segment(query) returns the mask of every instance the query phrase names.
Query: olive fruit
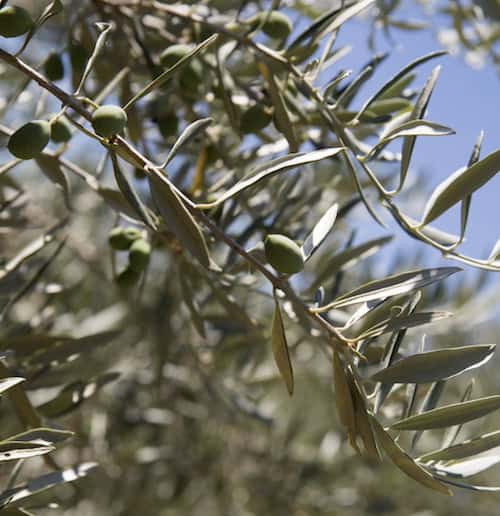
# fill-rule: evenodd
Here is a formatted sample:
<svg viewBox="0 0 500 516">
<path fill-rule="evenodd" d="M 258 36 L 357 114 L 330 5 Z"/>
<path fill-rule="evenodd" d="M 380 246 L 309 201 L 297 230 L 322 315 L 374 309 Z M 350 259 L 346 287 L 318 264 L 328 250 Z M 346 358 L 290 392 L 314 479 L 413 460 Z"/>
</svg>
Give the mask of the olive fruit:
<svg viewBox="0 0 500 516">
<path fill-rule="evenodd" d="M 180 72 L 179 79 L 179 84 L 186 94 L 196 90 L 197 90 L 200 84 L 202 76 L 202 71 L 200 63 L 192 59 Z M 160 56 L 160 61 L 162 66 L 168 68 L 173 66 L 178 61 L 185 56 L 192 50 L 189 45 L 181 44 L 175 44 L 166 48 Z"/>
<path fill-rule="evenodd" d="M 49 142 L 50 136 L 50 123 L 44 120 L 34 120 L 21 127 L 9 137 L 8 148 L 11 154 L 18 158 L 27 160 L 38 156 Z"/>
<path fill-rule="evenodd" d="M 167 113 L 159 118 L 157 121 L 158 128 L 163 138 L 168 138 L 177 135 L 178 125 L 178 119 L 174 113 Z"/>
<path fill-rule="evenodd" d="M 20 36 L 26 33 L 31 29 L 33 22 L 28 12 L 24 8 L 17 6 L 7 6 L 0 9 L 0 35 L 6 38 L 11 38 Z"/>
<path fill-rule="evenodd" d="M 55 52 L 52 52 L 45 61 L 44 66 L 44 70 L 45 74 L 50 81 L 58 81 L 64 79 L 64 64 L 61 55 Z"/>
<path fill-rule="evenodd" d="M 264 248 L 267 261 L 276 271 L 288 274 L 293 274 L 301 271 L 304 266 L 304 260 L 302 252 L 299 246 L 292 240 L 284 235 L 276 234 L 268 234 L 264 242 Z"/>
<path fill-rule="evenodd" d="M 125 289 L 133 287 L 140 280 L 141 274 L 130 267 L 127 267 L 118 274 L 115 279 L 117 285 Z"/>
<path fill-rule="evenodd" d="M 258 132 L 266 127 L 272 121 L 272 115 L 266 108 L 266 107 L 260 104 L 255 104 L 243 113 L 240 120 L 240 129 L 245 134 Z"/>
<path fill-rule="evenodd" d="M 69 141 L 72 137 L 71 126 L 68 121 L 62 118 L 59 118 L 51 122 L 50 127 L 51 125 L 51 140 L 55 143 L 65 143 Z"/>
<path fill-rule="evenodd" d="M 126 126 L 128 120 L 126 112 L 118 106 L 112 105 L 105 105 L 96 109 L 92 115 L 92 125 L 96 133 L 101 136 L 108 138 L 117 134 Z"/>
<path fill-rule="evenodd" d="M 134 241 L 129 250 L 129 267 L 137 272 L 142 272 L 148 264 L 150 258 L 151 252 L 151 245 L 146 240 L 141 238 Z"/>
<path fill-rule="evenodd" d="M 116 227 L 111 230 L 108 236 L 108 240 L 111 247 L 116 250 L 123 251 L 127 250 L 132 246 L 133 242 L 141 238 L 141 233 L 138 229 L 131 227 L 126 228 L 120 227 Z"/>
<path fill-rule="evenodd" d="M 283 39 L 287 37 L 293 29 L 289 18 L 281 12 L 273 11 L 270 14 L 266 13 L 260 13 L 260 17 L 259 22 L 263 21 L 263 24 L 260 29 L 268 36 L 274 39 Z"/>
</svg>

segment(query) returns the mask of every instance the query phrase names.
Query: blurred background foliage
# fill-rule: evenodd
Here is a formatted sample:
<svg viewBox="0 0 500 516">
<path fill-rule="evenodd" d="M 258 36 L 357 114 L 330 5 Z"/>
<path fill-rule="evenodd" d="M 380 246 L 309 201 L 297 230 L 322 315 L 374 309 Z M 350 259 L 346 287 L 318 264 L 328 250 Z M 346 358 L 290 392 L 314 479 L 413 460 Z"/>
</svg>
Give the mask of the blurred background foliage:
<svg viewBox="0 0 500 516">
<path fill-rule="evenodd" d="M 29 455 L 1 456 L 0 479 L 2 514 L 131 515 L 338 515 L 383 514 L 407 515 L 498 514 L 498 494 L 456 489 L 452 499 L 416 484 L 387 460 L 379 464 L 356 453 L 350 446 L 335 409 L 331 362 L 324 335 L 285 297 L 279 300 L 295 375 L 294 396 L 289 396 L 272 358 L 270 338 L 274 301 L 269 281 L 210 232 L 204 232 L 214 261 L 223 267 L 224 273 L 202 268 L 166 227 L 157 233 L 144 226 L 117 188 L 109 151 L 100 142 L 73 128 L 69 144 L 51 143 L 42 157 L 21 163 L 3 150 L 0 171 L 0 352 L 2 377 L 26 380 L 7 389 L 1 399 L 2 440 L 36 426 L 53 429 L 40 442 L 29 436 Z M 60 55 L 63 72 L 54 82 L 69 93 L 76 89 L 99 34 L 96 22 L 114 23 L 79 96 L 121 106 L 172 62 L 165 50 L 179 44 L 196 45 L 220 29 L 221 38 L 171 78 L 128 109 L 126 137 L 148 160 L 160 163 L 188 123 L 210 116 L 212 123 L 189 139 L 167 167 L 170 179 L 195 202 L 211 202 L 260 163 L 287 152 L 310 151 L 338 145 L 339 140 L 319 112 L 310 91 L 256 51 L 257 45 L 283 56 L 316 84 L 342 124 L 348 124 L 366 99 L 359 89 L 385 57 L 377 53 L 377 38 L 397 38 L 395 30 L 435 30 L 438 44 L 462 51 L 470 64 L 499 65 L 500 11 L 498 0 L 475 2 L 419 2 L 423 18 L 409 18 L 406 2 L 376 2 L 359 11 L 366 28 L 366 47 L 373 57 L 361 75 L 347 77 L 348 60 L 331 35 L 317 44 L 307 34 L 293 47 L 294 40 L 317 18 L 341 6 L 319 0 L 270 2 L 219 0 L 179 3 L 155 1 L 88 0 L 63 2 L 64 9 L 42 24 L 20 58 L 46 75 L 49 53 Z M 290 285 L 308 303 L 322 304 L 371 280 L 419 268 L 425 244 L 420 242 L 407 253 L 396 247 L 401 228 L 381 229 L 367 213 L 345 161 L 337 158 L 313 163 L 276 176 L 206 212 L 223 231 L 260 260 L 262 239 L 269 233 L 283 233 L 302 243 L 328 207 L 339 205 L 333 231 Z M 423 289 L 423 309 L 453 312 L 453 317 L 407 331 L 403 354 L 419 351 L 425 334 L 426 350 L 494 342 L 498 332 L 498 283 L 494 272 L 474 269 Z M 0 68 L 2 148 L 13 130 L 33 118 L 47 119 L 61 108 L 60 101 L 4 61 Z M 426 78 L 414 70 L 406 85 L 372 105 L 351 133 L 364 153 L 410 112 Z M 111 250 L 107 236 L 115 225 L 138 228 L 154 247 L 149 264 L 132 287 L 116 280 L 127 264 L 127 253 Z M 440 405 L 459 401 L 474 376 L 473 398 L 498 392 L 495 358 L 485 366 L 442 384 Z M 372 166 L 385 183 L 396 184 L 399 171 L 399 147 L 392 144 L 378 155 Z M 278 8 L 291 20 L 282 37 L 272 38 L 264 31 L 265 19 L 254 15 Z M 145 171 L 121 161 L 120 165 L 146 205 L 153 207 Z M 394 420 L 406 413 L 409 390 L 404 386 L 393 391 L 385 405 L 385 417 Z M 461 428 L 459 441 L 498 429 L 498 415 L 494 414 Z M 443 430 L 425 432 L 414 450 L 418 455 L 441 447 Z M 391 335 L 363 342 L 369 362 L 377 363 Z M 401 196 L 403 206 L 422 196 L 423 180 L 414 174 Z M 367 176 L 359 174 L 364 193 L 381 217 L 381 200 Z M 498 466 L 474 477 L 474 484 L 500 485 Z M 330 321 L 341 328 L 355 311 L 349 307 L 327 312 Z M 36 17 L 50 2 L 18 2 Z M 0 39 L 2 50 L 14 53 L 23 40 Z M 429 387 L 423 384 L 414 394 L 416 406 L 422 404 Z M 374 228 L 372 240 L 357 237 L 359 226 Z"/>
</svg>

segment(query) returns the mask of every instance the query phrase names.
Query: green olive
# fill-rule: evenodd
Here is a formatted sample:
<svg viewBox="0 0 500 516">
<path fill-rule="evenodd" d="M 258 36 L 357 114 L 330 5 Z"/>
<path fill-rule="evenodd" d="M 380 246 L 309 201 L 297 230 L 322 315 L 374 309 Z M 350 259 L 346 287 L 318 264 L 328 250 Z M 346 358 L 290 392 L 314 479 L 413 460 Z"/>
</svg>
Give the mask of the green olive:
<svg viewBox="0 0 500 516">
<path fill-rule="evenodd" d="M 273 11 L 269 14 L 267 13 L 260 13 L 259 22 L 263 21 L 264 22 L 261 29 L 266 35 L 274 39 L 285 39 L 289 35 L 292 30 L 292 25 L 289 18 L 281 12 Z"/>
<path fill-rule="evenodd" d="M 302 252 L 299 246 L 292 240 L 284 235 L 276 234 L 268 234 L 264 242 L 264 248 L 266 257 L 269 264 L 278 272 L 289 274 L 293 274 L 301 271 L 304 266 L 304 260 Z"/>
<path fill-rule="evenodd" d="M 197 90 L 200 84 L 202 77 L 202 69 L 200 63 L 195 60 L 191 60 L 179 73 L 179 84 L 184 93 L 189 93 Z M 181 44 L 175 44 L 168 47 L 160 56 L 160 61 L 162 66 L 168 68 L 173 66 L 178 61 L 189 53 L 192 49 L 189 45 Z"/>
<path fill-rule="evenodd" d="M 6 38 L 12 38 L 20 36 L 28 32 L 33 27 L 33 22 L 30 15 L 24 8 L 17 6 L 7 6 L 0 9 L 0 35 Z"/>
<path fill-rule="evenodd" d="M 243 113 L 240 120 L 240 129 L 245 134 L 258 132 L 266 127 L 272 121 L 272 115 L 266 108 L 266 107 L 260 104 L 255 104 Z"/>
<path fill-rule="evenodd" d="M 49 142 L 50 136 L 50 123 L 44 120 L 34 120 L 19 128 L 9 139 L 8 144 L 8 148 L 11 154 L 18 158 L 27 160 L 38 156 Z"/>
<path fill-rule="evenodd" d="M 178 127 L 178 119 L 174 113 L 167 113 L 159 118 L 157 121 L 158 128 L 163 138 L 168 138 L 177 135 Z"/>
<path fill-rule="evenodd" d="M 58 81 L 64 79 L 64 65 L 61 55 L 53 51 L 48 57 L 44 64 L 44 68 L 45 74 L 50 81 Z"/>
<path fill-rule="evenodd" d="M 127 267 L 116 276 L 115 280 L 118 286 L 122 288 L 127 289 L 132 287 L 137 284 L 141 276 L 140 272 L 135 271 L 131 267 Z"/>
<path fill-rule="evenodd" d="M 125 111 L 118 106 L 112 105 L 104 105 L 95 110 L 92 116 L 92 125 L 96 133 L 101 136 L 108 138 L 115 135 L 124 129 L 127 123 L 127 115 Z"/>
<path fill-rule="evenodd" d="M 55 143 L 65 143 L 69 141 L 72 137 L 71 126 L 69 122 L 63 118 L 59 118 L 51 123 L 51 140 Z"/>
<path fill-rule="evenodd" d="M 137 272 L 142 272 L 148 264 L 150 258 L 151 252 L 151 245 L 146 240 L 141 238 L 134 241 L 129 250 L 129 267 Z"/>
<path fill-rule="evenodd" d="M 126 228 L 120 227 L 116 227 L 111 230 L 108 236 L 108 240 L 111 247 L 116 250 L 123 251 L 127 250 L 132 246 L 133 242 L 141 238 L 141 233 L 138 229 L 131 227 Z"/>
</svg>

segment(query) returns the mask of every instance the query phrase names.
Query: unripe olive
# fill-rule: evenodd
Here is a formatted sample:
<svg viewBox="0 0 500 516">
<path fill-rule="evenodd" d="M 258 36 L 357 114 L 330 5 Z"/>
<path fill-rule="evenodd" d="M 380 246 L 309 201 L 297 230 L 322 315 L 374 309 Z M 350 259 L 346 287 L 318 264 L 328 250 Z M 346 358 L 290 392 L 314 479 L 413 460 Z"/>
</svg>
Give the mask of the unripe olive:
<svg viewBox="0 0 500 516">
<path fill-rule="evenodd" d="M 8 148 L 11 154 L 20 159 L 32 159 L 40 154 L 49 142 L 50 136 L 50 123 L 44 120 L 34 120 L 19 128 L 9 139 L 8 144 Z"/>
<path fill-rule="evenodd" d="M 71 126 L 68 121 L 63 118 L 59 118 L 51 123 L 51 140 L 55 143 L 65 143 L 69 141 L 72 137 Z"/>
<path fill-rule="evenodd" d="M 0 35 L 6 38 L 11 38 L 20 36 L 26 33 L 31 29 L 33 22 L 30 15 L 24 8 L 17 6 L 7 6 L 0 9 Z"/>
<path fill-rule="evenodd" d="M 174 113 L 167 113 L 159 118 L 157 121 L 158 128 L 163 138 L 168 138 L 172 136 L 176 136 L 178 129 L 178 119 Z"/>
<path fill-rule="evenodd" d="M 299 246 L 292 240 L 284 235 L 276 234 L 268 234 L 264 242 L 264 248 L 267 261 L 278 272 L 289 274 L 293 274 L 301 271 L 304 266 L 304 260 L 302 252 Z"/>
<path fill-rule="evenodd" d="M 53 51 L 49 56 L 45 62 L 44 67 L 45 74 L 50 81 L 58 81 L 64 79 L 64 65 L 61 55 Z"/>
<path fill-rule="evenodd" d="M 200 84 L 202 76 L 202 71 L 199 61 L 192 60 L 180 71 L 179 82 L 182 89 L 187 93 L 197 90 Z M 189 45 L 181 44 L 175 44 L 168 47 L 160 56 L 161 65 L 167 68 L 171 67 L 178 61 L 185 56 L 192 50 Z"/>
<path fill-rule="evenodd" d="M 141 233 L 138 229 L 131 227 L 126 228 L 120 227 L 116 227 L 111 230 L 108 236 L 108 240 L 111 247 L 116 250 L 123 251 L 127 250 L 132 246 L 133 242 L 141 238 Z"/>
<path fill-rule="evenodd" d="M 127 289 L 132 287 L 137 284 L 141 276 L 140 272 L 135 271 L 131 267 L 127 267 L 116 276 L 115 280 L 118 286 L 122 288 Z"/>
<path fill-rule="evenodd" d="M 148 264 L 150 258 L 151 252 L 151 245 L 145 240 L 141 238 L 134 241 L 129 250 L 129 267 L 137 272 L 142 272 Z"/>
<path fill-rule="evenodd" d="M 101 136 L 108 138 L 117 134 L 126 126 L 128 120 L 126 112 L 118 106 L 112 105 L 105 105 L 96 109 L 92 115 L 92 125 L 96 133 Z"/>
<path fill-rule="evenodd" d="M 274 39 L 283 39 L 287 37 L 292 30 L 292 25 L 289 18 L 284 14 L 278 11 L 274 11 L 269 14 L 267 13 L 260 13 L 260 19 L 265 21 L 261 28 L 262 32 L 263 32 L 268 36 Z"/>
<path fill-rule="evenodd" d="M 260 104 L 255 104 L 243 113 L 240 120 L 240 129 L 245 134 L 258 132 L 266 127 L 272 121 L 272 115 L 266 108 L 266 107 Z"/>
</svg>

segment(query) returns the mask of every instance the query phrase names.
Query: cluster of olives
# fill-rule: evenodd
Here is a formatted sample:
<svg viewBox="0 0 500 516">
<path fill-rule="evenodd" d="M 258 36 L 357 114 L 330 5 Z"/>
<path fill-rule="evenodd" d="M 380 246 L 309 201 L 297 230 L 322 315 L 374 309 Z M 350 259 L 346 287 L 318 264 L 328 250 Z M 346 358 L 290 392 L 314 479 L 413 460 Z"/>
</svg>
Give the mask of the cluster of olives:
<svg viewBox="0 0 500 516">
<path fill-rule="evenodd" d="M 33 26 L 33 21 L 29 13 L 24 8 L 17 6 L 7 6 L 0 9 L 0 35 L 6 38 L 11 38 L 18 37 L 28 32 Z"/>
<path fill-rule="evenodd" d="M 71 127 L 68 121 L 60 117 L 54 119 L 50 122 L 43 120 L 34 120 L 27 123 L 22 126 L 13 133 L 9 139 L 7 147 L 12 155 L 20 159 L 27 160 L 35 158 L 41 153 L 51 140 L 55 143 L 65 143 L 69 141 L 72 135 L 71 131 Z"/>
<path fill-rule="evenodd" d="M 270 234 L 266 236 L 264 243 L 265 256 L 269 264 L 277 271 L 284 274 L 294 274 L 303 270 L 304 266 L 304 257 L 301 249 L 292 239 L 280 234 Z"/>
<path fill-rule="evenodd" d="M 151 246 L 149 242 L 143 238 L 141 231 L 133 227 L 115 227 L 110 233 L 108 239 L 111 248 L 118 251 L 128 251 L 128 265 L 116 276 L 116 281 L 119 286 L 128 287 L 135 285 L 138 281 L 149 262 L 151 253 Z"/>
</svg>

